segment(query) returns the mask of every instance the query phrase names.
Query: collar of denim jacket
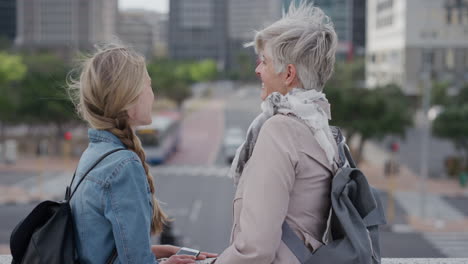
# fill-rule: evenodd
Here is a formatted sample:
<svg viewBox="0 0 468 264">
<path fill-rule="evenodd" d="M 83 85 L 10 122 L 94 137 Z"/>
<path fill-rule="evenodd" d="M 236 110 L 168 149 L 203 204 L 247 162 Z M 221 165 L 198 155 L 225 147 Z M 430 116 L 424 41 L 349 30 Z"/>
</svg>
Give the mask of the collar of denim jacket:
<svg viewBox="0 0 468 264">
<path fill-rule="evenodd" d="M 88 130 L 88 135 L 90 142 L 96 143 L 101 142 L 105 142 L 112 143 L 116 144 L 120 146 L 125 146 L 118 137 L 113 134 L 110 132 L 105 130 L 101 130 L 90 128 Z"/>
</svg>

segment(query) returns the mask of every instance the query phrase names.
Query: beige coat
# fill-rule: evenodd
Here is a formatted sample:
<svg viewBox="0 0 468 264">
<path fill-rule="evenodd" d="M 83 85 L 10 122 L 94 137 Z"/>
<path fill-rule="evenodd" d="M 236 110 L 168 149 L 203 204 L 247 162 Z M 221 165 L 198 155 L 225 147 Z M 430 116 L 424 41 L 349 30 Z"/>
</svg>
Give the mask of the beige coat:
<svg viewBox="0 0 468 264">
<path fill-rule="evenodd" d="M 330 207 L 330 190 L 333 167 L 328 163 L 325 153 L 318 144 L 309 128 L 304 124 L 295 118 L 282 115 L 276 115 L 267 120 L 261 130 L 252 155 L 247 164 L 240 179 L 233 203 L 233 210 L 234 222 L 231 238 L 231 244 L 219 257 L 215 264 L 299 264 L 298 260 L 281 240 L 282 232 L 282 224 L 285 219 L 292 229 L 306 244 L 310 249 L 315 250 L 321 246 Z"/>
</svg>

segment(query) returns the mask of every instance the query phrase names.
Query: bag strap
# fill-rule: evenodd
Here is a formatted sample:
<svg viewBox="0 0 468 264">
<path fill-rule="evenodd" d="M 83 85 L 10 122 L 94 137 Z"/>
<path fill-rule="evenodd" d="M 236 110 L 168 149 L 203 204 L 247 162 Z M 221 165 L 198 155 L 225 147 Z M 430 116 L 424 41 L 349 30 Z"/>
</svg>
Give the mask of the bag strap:
<svg viewBox="0 0 468 264">
<path fill-rule="evenodd" d="M 351 168 L 357 168 L 356 164 L 351 155 L 350 150 L 347 144 L 344 144 L 343 148 L 344 152 L 344 153 L 349 164 Z"/>
<path fill-rule="evenodd" d="M 294 254 L 301 264 L 305 263 L 306 261 L 312 254 L 309 249 L 305 246 L 303 241 L 298 237 L 286 222 L 287 221 L 284 221 L 282 227 L 282 240 L 291 251 Z"/>
<path fill-rule="evenodd" d="M 66 192 L 66 196 L 65 198 L 67 202 L 69 202 L 78 188 L 90 171 L 96 167 L 101 161 L 110 155 L 116 152 L 123 150 L 125 150 L 125 148 L 117 148 L 106 153 L 99 158 L 86 172 L 80 180 L 75 188 L 71 194 L 70 195 L 70 191 L 76 175 L 76 169 L 75 171 L 72 178 L 70 185 L 67 188 Z M 116 247 L 114 247 L 108 259 L 107 258 L 106 264 L 111 264 L 116 260 L 118 255 Z"/>
<path fill-rule="evenodd" d="M 291 251 L 296 257 L 299 261 L 302 264 L 306 263 L 307 259 L 313 255 L 309 248 L 305 246 L 304 242 L 297 236 L 288 224 L 284 220 L 282 227 L 282 240 Z M 346 143 L 342 143 L 338 145 L 339 150 L 338 150 L 341 158 L 345 158 L 351 168 L 356 168 L 356 164 L 352 158 L 349 148 Z M 331 214 L 334 211 L 331 209 Z M 344 153 L 344 157 L 342 156 Z"/>
<path fill-rule="evenodd" d="M 66 192 L 66 196 L 65 198 L 67 202 L 69 202 L 78 188 L 90 171 L 96 167 L 103 159 L 112 154 L 118 151 L 125 150 L 125 148 L 117 148 L 106 153 L 99 158 L 86 172 L 80 180 L 74 190 L 70 194 L 70 191 L 72 187 L 73 182 L 75 178 L 76 173 L 76 169 L 72 179 L 72 180 L 70 184 L 67 188 Z"/>
<path fill-rule="evenodd" d="M 107 261 L 106 264 L 113 264 L 113 262 L 117 259 L 117 255 L 118 256 L 116 247 L 114 247 L 112 251 L 110 256 Z"/>
</svg>

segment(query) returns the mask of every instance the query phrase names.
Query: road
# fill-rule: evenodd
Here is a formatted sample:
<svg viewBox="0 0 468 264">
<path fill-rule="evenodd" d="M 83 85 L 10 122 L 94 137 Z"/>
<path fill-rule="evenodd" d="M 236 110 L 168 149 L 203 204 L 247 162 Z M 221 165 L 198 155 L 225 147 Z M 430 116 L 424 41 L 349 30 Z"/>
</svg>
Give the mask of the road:
<svg viewBox="0 0 468 264">
<path fill-rule="evenodd" d="M 232 127 L 239 127 L 246 131 L 250 123 L 260 111 L 259 89 L 239 90 L 233 90 L 228 85 L 214 92 L 214 103 L 209 106 L 207 110 L 203 108 L 186 117 L 183 128 L 185 136 L 181 150 L 176 154 L 168 165 L 152 167 L 152 172 L 155 178 L 156 190 L 156 195 L 162 203 L 165 210 L 173 219 L 173 235 L 177 237 L 179 244 L 204 250 L 218 253 L 228 246 L 232 221 L 232 200 L 235 190 L 231 179 L 227 177 L 228 165 L 222 151 L 221 144 L 223 134 L 226 129 Z M 460 256 L 462 250 L 454 251 L 448 249 L 453 248 L 468 246 L 468 235 L 439 234 L 439 237 L 433 234 L 417 233 L 407 229 L 404 207 L 396 203 L 396 218 L 393 226 L 385 226 L 381 233 L 382 257 L 431 257 Z M 28 212 L 34 207 L 31 203 L 24 205 L 0 205 L 0 252 L 8 242 L 10 233 L 16 223 Z M 1 175 L 0 184 L 13 184 L 17 181 L 21 181 L 23 177 L 14 178 Z M 461 200 L 453 199 L 449 201 L 461 208 L 466 208 Z M 387 198 L 386 193 L 381 193 L 385 205 Z M 154 242 L 159 238 L 155 237 Z"/>
</svg>

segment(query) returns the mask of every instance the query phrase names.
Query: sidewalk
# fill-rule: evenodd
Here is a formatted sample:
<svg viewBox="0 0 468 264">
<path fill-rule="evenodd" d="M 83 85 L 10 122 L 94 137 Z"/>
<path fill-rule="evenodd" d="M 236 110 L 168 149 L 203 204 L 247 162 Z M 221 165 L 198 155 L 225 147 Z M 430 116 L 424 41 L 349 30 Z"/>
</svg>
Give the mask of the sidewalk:
<svg viewBox="0 0 468 264">
<path fill-rule="evenodd" d="M 455 179 L 427 179 L 425 186 L 425 196 L 421 195 L 423 189 L 420 178 L 416 173 L 401 165 L 399 174 L 391 178 L 384 177 L 383 170 L 384 163 L 391 155 L 371 142 L 366 144 L 364 151 L 364 161 L 360 164 L 360 168 L 365 174 L 370 184 L 375 187 L 388 193 L 393 193 L 394 200 L 399 206 L 403 208 L 406 214 L 406 221 L 412 230 L 420 232 L 468 232 L 468 215 L 465 214 L 450 203 L 451 198 L 466 200 L 468 207 L 468 188 L 462 188 Z M 420 207 L 425 204 L 424 208 Z"/>
<path fill-rule="evenodd" d="M 56 157 L 49 157 L 40 159 L 28 158 L 20 159 L 14 164 L 0 164 L 0 205 L 5 204 L 23 204 L 40 201 L 46 199 L 53 199 L 58 198 L 64 193 L 66 186 L 71 179 L 74 170 L 78 162 L 78 158 L 67 159 Z"/>
</svg>

